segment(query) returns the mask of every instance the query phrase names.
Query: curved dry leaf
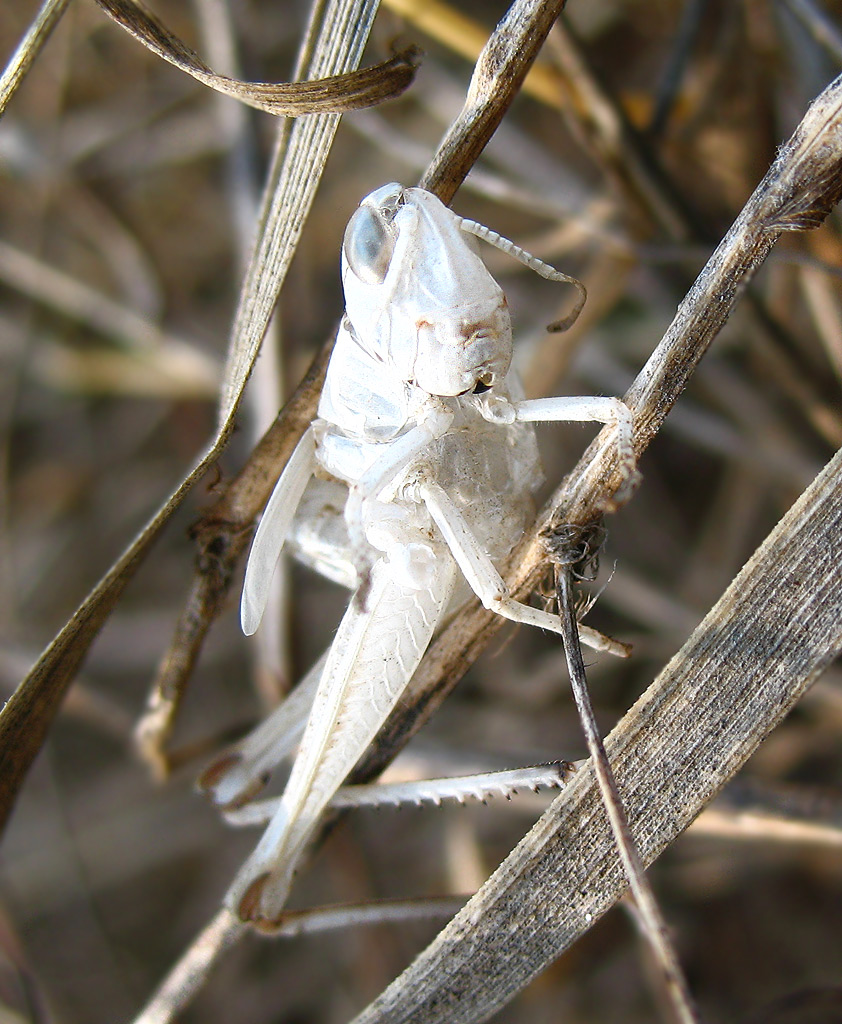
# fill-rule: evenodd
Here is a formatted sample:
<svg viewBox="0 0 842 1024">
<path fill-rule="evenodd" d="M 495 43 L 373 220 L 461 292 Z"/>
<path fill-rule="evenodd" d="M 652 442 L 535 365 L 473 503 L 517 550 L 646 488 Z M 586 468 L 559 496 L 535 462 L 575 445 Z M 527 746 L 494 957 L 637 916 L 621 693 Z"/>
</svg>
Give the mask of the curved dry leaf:
<svg viewBox="0 0 842 1024">
<path fill-rule="evenodd" d="M 154 53 L 208 87 L 267 113 L 292 117 L 315 113 L 338 113 L 368 107 L 398 95 L 406 89 L 413 79 L 420 52 L 416 47 L 407 48 L 383 63 L 365 69 L 294 83 L 257 83 L 241 81 L 217 74 L 202 61 L 195 52 L 165 26 L 156 16 L 137 0 L 97 0 L 100 7 L 116 22 Z"/>
</svg>

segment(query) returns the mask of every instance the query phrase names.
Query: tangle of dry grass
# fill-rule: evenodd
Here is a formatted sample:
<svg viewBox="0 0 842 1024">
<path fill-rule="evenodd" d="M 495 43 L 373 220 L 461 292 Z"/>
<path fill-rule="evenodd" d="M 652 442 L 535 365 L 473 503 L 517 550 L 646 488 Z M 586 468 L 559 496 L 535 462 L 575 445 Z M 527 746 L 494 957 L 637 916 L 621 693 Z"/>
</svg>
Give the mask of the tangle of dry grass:
<svg viewBox="0 0 842 1024">
<path fill-rule="evenodd" d="M 0 796 L 8 813 L 49 729 L 5 836 L 2 1000 L 31 1019 L 127 1020 L 204 923 L 250 844 L 215 823 L 190 788 L 206 756 L 260 715 L 259 672 L 232 622 L 237 561 L 276 468 L 313 410 L 321 361 L 253 456 L 230 427 L 278 294 L 287 378 L 300 380 L 341 312 L 335 257 L 345 222 L 360 196 L 387 179 L 420 180 L 449 199 L 500 119 L 498 132 L 456 199 L 457 207 L 583 278 L 592 296 L 581 323 L 561 340 L 541 333 L 565 298 L 507 266 L 501 268 L 532 393 L 630 393 L 645 481 L 631 502 L 608 520 L 613 575 L 589 620 L 636 644 L 631 663 L 588 666 L 598 716 L 622 792 L 645 861 L 672 845 L 650 872 L 705 1020 L 773 1021 L 791 1005 L 838 1018 L 839 674 L 833 667 L 808 693 L 806 688 L 839 652 L 840 486 L 842 339 L 838 198 L 838 87 L 831 87 L 787 149 L 777 150 L 840 68 L 839 9 L 810 0 L 670 1 L 660 6 L 572 2 L 515 103 L 533 44 L 551 27 L 531 13 L 515 46 L 524 66 L 496 80 L 506 54 L 490 52 L 460 117 L 472 67 L 464 57 L 508 6 L 424 4 L 383 3 L 365 65 L 387 58 L 394 37 L 427 50 L 413 88 L 399 101 L 345 117 L 329 157 L 339 115 L 321 113 L 280 130 L 261 115 L 235 136 L 209 94 L 126 37 L 93 5 L 48 3 L 0 93 L 2 389 L 0 624 L 7 695 L 35 660 L 28 685 L 0 716 Z M 446 812 L 359 813 L 333 832 L 297 889 L 301 905 L 481 890 L 398 981 L 382 992 L 436 933 L 432 924 L 366 926 L 348 935 L 236 944 L 181 1019 L 316 1020 L 486 1020 L 650 1021 L 656 1013 L 622 914 L 604 913 L 622 894 L 623 878 L 590 772 L 585 769 L 518 844 L 546 803 Z M 433 775 L 584 754 L 555 642 L 522 633 L 483 656 L 447 704 L 441 701 L 498 628 L 484 611 L 470 608 L 433 646 L 402 708 L 358 775 L 375 774 L 441 704 L 441 710 L 400 760 Z M 579 429 L 548 431 L 545 461 L 556 494 L 513 562 L 513 585 L 532 590 L 546 565 L 545 538 L 560 521 L 586 524 L 611 501 L 611 451 L 597 440 L 583 459 Z M 363 31 L 352 49 L 336 26 L 332 54 L 277 6 L 254 2 L 235 9 L 230 40 L 254 82 L 340 74 L 362 61 Z M 326 584 L 294 573 L 292 677 L 320 653 L 343 601 Z M 131 725 L 177 617 L 182 617 L 147 718 L 147 754 L 170 779 L 155 789 L 132 752 Z M 193 51 L 219 0 L 155 0 L 154 14 Z M 254 183 L 265 184 L 254 257 L 237 292 L 238 212 Z M 35 13 L 11 4 L 0 16 L 2 52 L 11 55 Z M 739 769 L 739 777 L 684 838 L 678 834 Z M 186 609 L 193 519 L 201 555 Z M 211 498 L 194 486 L 218 462 Z M 35 652 L 67 620 L 40 660 Z"/>
</svg>

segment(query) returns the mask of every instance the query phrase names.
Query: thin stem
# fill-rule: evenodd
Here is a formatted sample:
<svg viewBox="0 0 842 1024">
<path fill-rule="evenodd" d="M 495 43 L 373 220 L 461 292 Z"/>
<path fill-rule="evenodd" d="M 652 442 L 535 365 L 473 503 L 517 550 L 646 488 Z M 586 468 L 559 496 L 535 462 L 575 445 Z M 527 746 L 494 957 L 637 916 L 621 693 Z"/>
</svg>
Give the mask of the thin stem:
<svg viewBox="0 0 842 1024">
<path fill-rule="evenodd" d="M 69 0 L 45 0 L 22 40 L 0 76 L 0 117 L 4 113 L 9 101 L 12 97 L 34 61 L 47 41 L 52 31 L 67 8 Z"/>
<path fill-rule="evenodd" d="M 223 952 L 232 946 L 245 932 L 246 926 L 227 909 L 223 907 L 199 934 L 170 972 L 147 1005 L 136 1019 L 133 1024 L 168 1024 L 187 1006 L 206 980 L 211 970 Z"/>
<path fill-rule="evenodd" d="M 134 1020 L 132 1024 L 170 1024 L 188 1005 L 207 979 L 220 957 L 246 934 L 248 927 L 227 909 L 223 907 L 198 935 L 169 973 L 148 1003 Z M 461 908 L 469 897 L 456 895 L 402 900 L 384 900 L 361 904 L 349 904 L 297 910 L 284 913 L 276 928 L 267 933 L 273 937 L 292 938 L 302 935 L 387 922 L 449 918 Z"/>
<path fill-rule="evenodd" d="M 556 565 L 555 577 L 565 654 L 573 693 L 604 804 L 616 842 L 617 848 L 636 903 L 643 932 L 662 971 L 665 989 L 678 1020 L 684 1024 L 699 1024 L 700 1020 L 664 920 L 645 874 L 643 865 L 629 826 L 628 818 L 594 716 L 587 685 L 586 673 L 580 646 L 572 591 L 571 568 Z"/>
</svg>

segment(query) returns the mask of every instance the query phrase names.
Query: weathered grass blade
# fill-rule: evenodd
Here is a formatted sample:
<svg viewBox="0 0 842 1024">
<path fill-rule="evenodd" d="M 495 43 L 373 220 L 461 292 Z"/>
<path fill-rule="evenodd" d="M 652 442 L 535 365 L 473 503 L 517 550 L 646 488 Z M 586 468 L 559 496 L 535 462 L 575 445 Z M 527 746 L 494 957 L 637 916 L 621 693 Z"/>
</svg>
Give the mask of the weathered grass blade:
<svg viewBox="0 0 842 1024">
<path fill-rule="evenodd" d="M 786 515 L 679 652 L 608 737 L 606 744 L 642 860 L 649 864 L 673 841 L 739 768 L 821 672 L 842 650 L 842 563 L 836 554 L 842 545 L 842 455 L 840 451 Z M 580 773 L 475 896 L 413 964 L 356 1019 L 356 1024 L 435 1024 L 471 1024 L 488 1019 L 567 948 L 622 896 L 627 884 L 591 764 Z"/>
<path fill-rule="evenodd" d="M 244 385 L 250 372 L 307 215 L 339 121 L 339 114 L 315 114 L 296 124 L 278 147 L 265 191 L 256 248 L 247 273 L 232 334 L 216 436 L 185 479 L 79 607 L 75 614 L 44 652 L 0 713 L 0 830 L 5 825 L 27 770 L 39 751 L 62 698 L 100 628 L 107 619 L 126 584 L 143 561 L 151 545 L 194 484 L 216 459 L 228 439 Z M 341 73 L 358 66 L 378 5 L 377 0 L 333 0 L 324 12 L 307 71 L 309 78 Z"/>
</svg>

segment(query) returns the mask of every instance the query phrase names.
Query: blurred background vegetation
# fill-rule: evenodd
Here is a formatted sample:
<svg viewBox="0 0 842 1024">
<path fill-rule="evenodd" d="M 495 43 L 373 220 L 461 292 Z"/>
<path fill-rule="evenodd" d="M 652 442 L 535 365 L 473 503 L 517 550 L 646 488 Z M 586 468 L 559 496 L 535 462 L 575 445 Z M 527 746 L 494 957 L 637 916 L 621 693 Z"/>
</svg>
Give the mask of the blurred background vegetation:
<svg viewBox="0 0 842 1024">
<path fill-rule="evenodd" d="M 232 118 L 230 105 L 145 50 L 88 1 L 70 8 L 0 124 L 0 682 L 7 696 L 43 647 L 183 474 L 214 429 L 216 389 L 250 233 L 250 205 L 270 152 L 274 119 L 251 111 Z M 276 316 L 282 371 L 259 365 L 239 428 L 215 474 L 195 490 L 129 589 L 95 647 L 31 776 L 6 836 L 0 886 L 0 1021 L 102 1022 L 128 1019 L 215 908 L 254 836 L 229 832 L 193 790 L 194 776 L 225 740 L 244 731 L 328 643 L 347 597 L 305 571 L 292 568 L 275 652 L 261 654 L 238 633 L 235 592 L 207 644 L 179 720 L 177 769 L 165 785 L 155 784 L 133 750 L 132 729 L 186 593 L 194 555 L 188 527 L 213 500 L 214 485 L 240 468 L 269 409 L 293 388 L 342 312 L 337 259 L 345 222 L 361 197 L 386 180 L 415 181 L 462 102 L 470 78 L 471 18 L 484 37 L 507 7 L 503 2 L 424 3 L 424 26 L 383 6 L 368 62 L 388 57 L 393 41 L 419 43 L 426 52 L 414 86 L 397 102 L 345 117 Z M 567 36 L 550 39 L 540 83 L 518 99 L 454 205 L 587 283 L 591 298 L 580 326 L 561 338 L 543 333 L 570 297 L 494 252 L 487 259 L 510 296 L 522 371 L 530 394 L 622 394 L 670 321 L 676 305 L 813 97 L 842 68 L 842 3 L 792 0 L 570 0 Z M 592 694 L 605 732 L 642 691 L 842 440 L 842 250 L 837 212 L 819 231 L 783 238 L 752 286 L 768 314 L 764 324 L 745 302 L 716 343 L 641 465 L 645 482 L 631 504 L 611 520 L 602 579 L 615 572 L 588 621 L 635 644 L 628 664 L 602 659 L 591 666 Z M 842 1022 L 842 805 L 839 800 L 842 675 L 832 669 L 746 766 L 742 793 L 784 794 L 806 814 L 815 806 L 823 828 L 736 835 L 701 826 L 678 841 L 650 872 L 702 1011 L 710 1021 Z M 471 891 L 537 818 L 541 802 L 531 798 L 463 809 L 360 812 L 335 831 L 296 890 L 296 904 Z M 403 759 L 405 771 L 444 774 L 585 755 L 556 642 L 533 632 L 510 630 L 488 651 Z M 367 1003 L 435 933 L 435 925 L 411 924 L 286 941 L 247 940 L 222 962 L 184 1021 L 342 1022 Z M 629 917 L 617 908 L 496 1018 L 502 1022 L 635 1023 L 655 1018 L 644 954 Z M 287 80 L 308 9 L 301 1 L 231 0 L 232 37 L 219 39 L 219 0 L 155 0 L 154 11 L 212 65 L 233 41 L 244 79 Z M 557 484 L 591 437 L 582 427 L 541 431 L 548 483 Z M 0 6 L 0 53 L 10 54 L 36 10 L 30 1 Z"/>
</svg>

